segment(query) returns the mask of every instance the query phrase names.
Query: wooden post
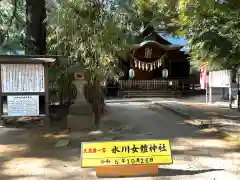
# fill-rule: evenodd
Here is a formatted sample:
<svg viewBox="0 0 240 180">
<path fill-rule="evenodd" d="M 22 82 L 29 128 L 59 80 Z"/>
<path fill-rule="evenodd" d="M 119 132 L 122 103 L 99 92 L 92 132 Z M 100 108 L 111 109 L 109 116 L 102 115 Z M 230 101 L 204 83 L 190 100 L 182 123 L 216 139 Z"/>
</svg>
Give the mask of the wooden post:
<svg viewBox="0 0 240 180">
<path fill-rule="evenodd" d="M 232 73 L 234 72 L 231 71 L 230 75 L 229 79 L 230 77 L 229 91 L 229 108 L 232 109 Z"/>
<path fill-rule="evenodd" d="M 212 87 L 210 85 L 209 90 L 209 102 L 212 103 Z"/>
<path fill-rule="evenodd" d="M 171 64 L 171 58 L 169 61 L 169 75 L 171 78 L 171 66 L 172 62 Z"/>
<path fill-rule="evenodd" d="M 232 84 L 230 84 L 229 89 L 229 108 L 232 109 Z M 230 83 L 231 83 L 231 82 L 230 81 Z"/>
<path fill-rule="evenodd" d="M 208 103 L 208 87 L 211 86 L 211 80 L 210 82 L 211 77 L 211 73 L 210 72 L 208 76 L 206 76 L 206 103 Z M 206 68 L 206 72 L 207 74 L 207 70 Z"/>
<path fill-rule="evenodd" d="M 48 73 L 48 64 L 44 64 L 44 81 L 45 85 L 44 83 L 45 89 L 45 111 L 44 126 L 46 126 L 48 129 L 51 125 L 51 121 L 49 117 L 49 88 Z"/>
<path fill-rule="evenodd" d="M 240 110 L 240 96 L 239 98 L 240 94 L 239 87 L 240 89 L 239 84 L 239 74 L 237 74 L 237 107 L 239 112 Z"/>
<path fill-rule="evenodd" d="M 3 114 L 3 105 L 2 90 L 2 75 L 0 75 L 0 94 L 1 92 L 0 97 L 0 118 Z M 5 124 L 5 122 L 3 118 L 1 118 L 0 121 L 0 125 L 4 126 Z M 0 70 L 1 68 L 1 63 L 0 65 Z"/>
<path fill-rule="evenodd" d="M 208 82 L 206 85 L 206 103 L 208 103 Z"/>
</svg>

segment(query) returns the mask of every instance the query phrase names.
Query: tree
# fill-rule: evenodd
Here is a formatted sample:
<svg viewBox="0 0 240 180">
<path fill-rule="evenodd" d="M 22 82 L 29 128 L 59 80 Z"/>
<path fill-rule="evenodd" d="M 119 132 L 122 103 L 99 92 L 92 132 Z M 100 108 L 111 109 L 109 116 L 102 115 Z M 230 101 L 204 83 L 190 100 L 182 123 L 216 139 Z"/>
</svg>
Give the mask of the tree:
<svg viewBox="0 0 240 180">
<path fill-rule="evenodd" d="M 69 1 L 51 1 L 51 7 L 47 0 L 49 9 L 48 28 L 49 35 L 47 39 L 48 52 L 55 52 L 55 54 L 63 55 L 69 57 L 65 63 L 67 67 L 79 62 L 84 65 L 91 75 L 90 84 L 95 85 L 95 83 L 101 81 L 116 68 L 117 63 L 108 63 L 120 55 L 119 52 L 126 52 L 129 46 L 135 41 L 141 27 L 150 24 L 154 25 L 160 29 L 168 27 L 171 22 L 170 17 L 173 15 L 162 2 L 158 3 L 152 0 L 148 2 L 144 0 L 108 0 L 104 1 L 96 0 L 73 0 Z M 45 29 L 46 25 L 46 13 L 45 0 L 34 1 L 32 0 L 4 0 L 8 2 L 9 6 L 3 6 L 3 12 L 0 16 L 3 25 L 9 22 L 8 26 L 1 28 L 2 32 L 1 36 L 3 40 L 1 44 L 5 47 L 6 42 L 11 42 L 11 38 L 6 39 L 7 35 L 13 39 L 15 44 L 19 44 L 17 39 L 21 39 L 21 47 L 26 47 L 26 54 L 38 54 L 42 55 L 46 53 L 46 33 Z M 16 27 L 17 22 L 21 24 L 22 28 Z M 18 14 L 21 14 L 21 22 L 19 21 Z M 24 30 L 26 26 L 26 36 L 24 36 Z"/>
<path fill-rule="evenodd" d="M 151 25 L 155 27 L 156 31 L 164 31 L 168 33 L 172 33 L 175 32 L 177 27 L 174 18 L 176 18 L 177 14 L 177 12 L 174 4 L 175 0 L 163 0 L 159 1 L 153 0 L 124 0 L 126 1 L 119 0 L 115 0 L 118 5 L 118 11 L 125 15 L 127 18 L 127 22 L 131 24 L 132 28 L 132 32 L 138 34 L 140 29 L 145 27 L 149 25 Z"/>
<path fill-rule="evenodd" d="M 46 53 L 46 20 L 46 4 L 45 0 L 36 0 L 38 1 L 32 0 L 26 0 L 26 49 L 26 54 L 41 55 L 45 55 Z"/>
<path fill-rule="evenodd" d="M 0 1 L 0 52 L 5 53 L 12 53 L 16 54 L 17 50 L 22 50 L 24 47 L 25 26 L 24 2 L 24 0 L 4 0 Z"/>
<path fill-rule="evenodd" d="M 48 42 L 52 44 L 51 49 L 53 50 L 57 50 L 60 55 L 68 56 L 68 61 L 69 67 L 76 63 L 81 63 L 88 71 L 90 75 L 89 83 L 96 91 L 91 93 L 92 97 L 95 93 L 97 96 L 93 99 L 97 102 L 93 104 L 99 104 L 100 88 L 100 83 L 109 73 L 115 65 L 110 65 L 108 60 L 114 60 L 117 51 L 123 50 L 126 44 L 126 39 L 122 38 L 128 31 L 124 23 L 123 17 L 114 10 L 114 5 L 109 1 L 105 1 L 103 2 L 95 0 L 90 1 L 80 0 L 74 0 L 70 1 L 65 1 L 58 4 L 56 9 L 49 15 L 49 33 Z M 99 124 L 99 113 L 96 113 L 96 119 L 95 123 Z"/>
<path fill-rule="evenodd" d="M 67 63 L 69 67 L 76 62 L 80 62 L 91 74 L 90 81 L 90 85 L 94 86 L 97 90 L 96 95 L 98 92 L 99 88 L 96 83 L 104 80 L 113 70 L 117 68 L 116 57 L 120 55 L 119 52 L 126 52 L 133 42 L 136 42 L 138 36 L 141 28 L 150 24 L 161 30 L 171 29 L 173 26 L 171 19 L 174 15 L 176 15 L 174 11 L 170 11 L 164 3 L 167 1 L 158 2 L 151 0 L 145 1 L 147 0 L 107 0 L 103 1 L 99 0 L 73 0 L 69 1 L 62 1 L 57 3 L 56 6 L 49 15 L 48 22 L 48 30 L 49 34 L 48 38 L 48 42 L 51 51 L 68 57 Z M 109 63 L 110 60 L 115 61 L 115 63 Z M 98 119 L 95 123 L 99 123 Z"/>
<path fill-rule="evenodd" d="M 240 26 L 240 3 L 236 1 L 231 0 L 227 1 L 203 0 L 181 0 L 179 4 L 179 14 L 180 22 L 187 37 L 188 41 L 188 45 L 190 49 L 191 60 L 192 64 L 199 67 L 200 61 L 205 63 L 209 69 L 231 69 L 235 71 L 239 66 L 240 46 L 239 36 L 240 34 L 239 30 Z"/>
<path fill-rule="evenodd" d="M 25 48 L 27 54 L 44 55 L 46 51 L 46 9 L 45 0 L 40 0 L 36 1 L 32 0 L 2 0 L 0 3 L 0 49 L 5 53 L 10 51 L 16 54 L 16 50 L 22 50 Z"/>
</svg>

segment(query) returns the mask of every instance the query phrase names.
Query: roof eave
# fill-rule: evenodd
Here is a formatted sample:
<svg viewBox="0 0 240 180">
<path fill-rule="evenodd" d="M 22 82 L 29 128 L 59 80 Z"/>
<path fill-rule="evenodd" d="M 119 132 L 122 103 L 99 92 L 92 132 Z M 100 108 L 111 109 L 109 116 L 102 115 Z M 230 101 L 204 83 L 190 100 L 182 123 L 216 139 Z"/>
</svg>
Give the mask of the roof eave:
<svg viewBox="0 0 240 180">
<path fill-rule="evenodd" d="M 185 46 L 177 45 L 163 45 L 155 41 L 145 41 L 139 44 L 134 44 L 131 49 L 134 50 L 138 49 L 139 48 L 143 47 L 148 44 L 152 43 L 155 44 L 161 48 L 165 50 L 179 50 Z"/>
<path fill-rule="evenodd" d="M 57 57 L 61 57 L 59 56 L 34 56 L 18 55 L 0 55 L 0 63 L 15 62 L 20 62 L 25 63 L 23 62 L 30 63 L 54 63 L 56 61 Z"/>
</svg>

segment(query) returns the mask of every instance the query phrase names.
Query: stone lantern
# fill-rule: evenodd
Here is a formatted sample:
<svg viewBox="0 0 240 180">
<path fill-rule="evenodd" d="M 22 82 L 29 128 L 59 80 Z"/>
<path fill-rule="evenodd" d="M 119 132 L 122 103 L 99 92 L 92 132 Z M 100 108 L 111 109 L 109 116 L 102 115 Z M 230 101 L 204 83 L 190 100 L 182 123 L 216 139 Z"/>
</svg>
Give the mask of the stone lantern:
<svg viewBox="0 0 240 180">
<path fill-rule="evenodd" d="M 92 109 L 92 105 L 86 100 L 84 93 L 84 86 L 87 82 L 88 78 L 88 74 L 87 71 L 80 65 L 78 64 L 71 68 L 70 68 L 69 72 L 74 74 L 74 80 L 73 82 L 77 89 L 77 96 L 75 102 L 69 108 L 69 114 L 67 118 L 67 128 L 68 128 L 74 131 L 75 130 L 80 130 L 87 129 L 91 128 L 94 124 L 94 114 Z"/>
</svg>

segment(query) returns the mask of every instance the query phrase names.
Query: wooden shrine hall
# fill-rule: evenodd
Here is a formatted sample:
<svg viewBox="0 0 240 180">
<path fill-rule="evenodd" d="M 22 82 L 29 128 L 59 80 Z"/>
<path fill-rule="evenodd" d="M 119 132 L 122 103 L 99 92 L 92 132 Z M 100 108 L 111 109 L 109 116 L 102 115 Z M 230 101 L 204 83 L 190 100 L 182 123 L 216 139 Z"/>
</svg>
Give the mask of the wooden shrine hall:
<svg viewBox="0 0 240 180">
<path fill-rule="evenodd" d="M 181 50 L 183 46 L 173 44 L 166 40 L 160 35 L 155 31 L 153 27 L 147 27 L 139 36 L 140 41 L 139 44 L 133 44 L 124 61 L 122 67 L 124 74 L 119 82 L 120 89 L 167 89 L 171 86 L 171 90 L 176 90 L 180 88 L 183 84 L 187 85 L 188 84 L 190 69 L 190 65 L 187 54 Z"/>
</svg>

